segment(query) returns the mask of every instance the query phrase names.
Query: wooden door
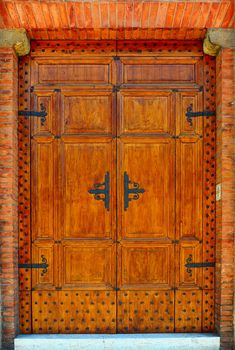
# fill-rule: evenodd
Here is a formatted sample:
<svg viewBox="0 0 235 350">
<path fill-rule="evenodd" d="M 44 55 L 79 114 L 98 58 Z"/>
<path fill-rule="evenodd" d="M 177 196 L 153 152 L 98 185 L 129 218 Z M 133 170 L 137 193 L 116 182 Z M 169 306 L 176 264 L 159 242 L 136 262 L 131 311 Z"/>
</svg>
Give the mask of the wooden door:
<svg viewBox="0 0 235 350">
<path fill-rule="evenodd" d="M 45 121 L 39 118 L 33 118 L 30 125 L 31 205 L 31 263 L 47 265 L 42 268 L 22 269 L 21 280 L 27 279 L 27 289 L 22 295 L 29 297 L 27 302 L 23 299 L 21 315 L 32 312 L 32 333 L 121 333 L 200 332 L 213 330 L 214 267 L 187 267 L 191 263 L 213 262 L 214 240 L 208 238 L 210 231 L 204 203 L 213 202 L 213 194 L 208 192 L 208 180 L 205 188 L 204 180 L 208 178 L 208 146 L 210 142 L 208 131 L 209 122 L 205 125 L 202 118 L 195 118 L 191 124 L 186 118 L 185 113 L 191 104 L 194 111 L 203 110 L 202 71 L 201 57 L 152 57 L 152 52 L 142 56 L 126 48 L 125 42 L 116 47 L 118 59 L 111 56 L 101 57 L 74 57 L 70 59 L 62 57 L 34 57 L 31 63 L 31 109 L 39 110 L 42 103 L 48 113 Z M 214 218 L 212 210 L 208 217 Z"/>
<path fill-rule="evenodd" d="M 115 242 L 116 224 L 116 141 L 113 137 L 116 131 L 115 122 L 115 98 L 111 85 L 103 85 L 110 80 L 110 74 L 107 74 L 111 60 L 77 60 L 72 65 L 56 60 L 50 66 L 39 60 L 39 73 L 42 80 L 51 78 L 57 85 L 55 89 L 47 86 L 36 86 L 32 94 L 32 107 L 39 110 L 42 102 L 49 113 L 43 126 L 40 120 L 32 122 L 31 156 L 32 180 L 32 259 L 37 262 L 46 257 L 48 266 L 47 271 L 33 270 L 32 281 L 33 333 L 56 333 L 108 333 L 116 331 L 116 246 Z M 75 73 L 78 86 L 70 85 L 74 78 Z M 92 82 L 96 83 L 96 89 L 86 84 Z M 101 193 L 96 195 L 97 188 Z M 63 69 L 63 77 L 59 74 Z M 65 86 L 60 83 L 68 82 Z"/>
<path fill-rule="evenodd" d="M 172 288 L 174 284 L 174 269 L 171 268 L 175 262 L 173 241 L 175 236 L 175 141 L 172 137 L 174 132 L 173 109 L 173 97 L 171 91 L 136 90 L 132 88 L 120 90 L 118 98 L 119 126 L 118 158 L 119 162 L 119 202 L 118 231 L 119 238 L 118 251 L 118 286 L 120 290 L 118 294 L 118 332 L 174 332 L 174 292 Z M 138 187 L 144 190 L 135 197 L 135 193 L 128 193 L 125 204 L 125 193 Z M 127 175 L 129 181 L 128 185 L 123 184 Z"/>
</svg>

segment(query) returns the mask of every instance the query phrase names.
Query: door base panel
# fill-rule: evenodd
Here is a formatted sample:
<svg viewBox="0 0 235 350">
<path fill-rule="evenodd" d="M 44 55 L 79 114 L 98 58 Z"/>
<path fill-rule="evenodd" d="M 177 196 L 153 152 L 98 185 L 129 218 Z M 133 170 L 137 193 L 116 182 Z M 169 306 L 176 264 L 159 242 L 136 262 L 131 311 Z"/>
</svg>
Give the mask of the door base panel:
<svg viewBox="0 0 235 350">
<path fill-rule="evenodd" d="M 103 350 L 107 349 L 112 350 L 174 350 L 199 350 L 219 350 L 220 346 L 220 337 L 214 334 L 199 333 L 201 334 L 180 333 L 178 334 L 117 334 L 113 335 L 101 334 L 99 335 L 95 334 L 65 335 L 61 334 L 47 335 L 19 335 L 15 340 L 15 350 L 46 350 L 50 349 L 57 350 Z"/>
</svg>

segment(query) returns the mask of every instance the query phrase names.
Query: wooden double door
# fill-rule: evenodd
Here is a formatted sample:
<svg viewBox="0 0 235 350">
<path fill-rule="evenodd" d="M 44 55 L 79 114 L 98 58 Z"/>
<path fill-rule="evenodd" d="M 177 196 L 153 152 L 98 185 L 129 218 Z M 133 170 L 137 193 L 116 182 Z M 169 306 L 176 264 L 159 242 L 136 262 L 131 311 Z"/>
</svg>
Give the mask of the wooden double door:
<svg viewBox="0 0 235 350">
<path fill-rule="evenodd" d="M 197 117 L 191 125 L 184 114 L 191 103 L 195 111 L 203 109 L 203 93 L 196 84 L 172 87 L 170 81 L 163 84 L 158 84 L 161 77 L 174 75 L 179 80 L 193 80 L 189 62 L 169 63 L 166 58 L 159 63 L 148 57 L 140 58 L 109 58 L 78 59 L 71 62 L 58 59 L 51 61 L 41 58 L 32 62 L 32 76 L 31 109 L 39 109 L 42 104 L 48 113 L 46 120 L 35 118 L 31 120 L 31 172 L 32 262 L 46 264 L 43 268 L 32 268 L 32 328 L 34 333 L 78 333 L 199 332 L 210 328 L 213 321 L 213 287 L 205 287 L 202 268 L 189 268 L 186 263 L 203 262 L 203 119 Z M 195 60 L 190 65 L 197 65 L 199 61 Z"/>
</svg>

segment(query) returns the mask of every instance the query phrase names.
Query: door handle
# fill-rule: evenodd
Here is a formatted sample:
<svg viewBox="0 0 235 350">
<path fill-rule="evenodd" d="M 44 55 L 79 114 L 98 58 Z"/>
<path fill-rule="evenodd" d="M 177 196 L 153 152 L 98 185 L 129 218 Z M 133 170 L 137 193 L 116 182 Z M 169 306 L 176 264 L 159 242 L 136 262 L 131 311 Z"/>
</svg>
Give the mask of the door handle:
<svg viewBox="0 0 235 350">
<path fill-rule="evenodd" d="M 94 195 L 94 199 L 97 200 L 101 200 L 104 202 L 105 208 L 108 212 L 110 208 L 110 177 L 109 172 L 106 172 L 105 177 L 105 179 L 103 183 L 98 183 L 94 184 L 93 188 L 87 191 L 91 194 Z"/>
<path fill-rule="evenodd" d="M 145 191 L 144 189 L 139 187 L 140 185 L 137 183 L 130 180 L 127 172 L 124 172 L 124 210 L 127 210 L 129 206 L 129 202 L 133 200 L 137 200 L 139 199 L 139 195 L 144 193 Z M 129 185 L 133 186 L 130 189 Z M 131 194 L 131 198 L 130 196 Z"/>
</svg>

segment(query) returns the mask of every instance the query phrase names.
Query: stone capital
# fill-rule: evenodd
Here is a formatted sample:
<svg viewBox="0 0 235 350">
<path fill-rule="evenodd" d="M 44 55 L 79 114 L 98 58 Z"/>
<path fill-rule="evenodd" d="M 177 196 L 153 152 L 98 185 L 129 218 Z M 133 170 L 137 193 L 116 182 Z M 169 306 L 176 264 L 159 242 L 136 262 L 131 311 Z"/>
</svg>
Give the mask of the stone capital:
<svg viewBox="0 0 235 350">
<path fill-rule="evenodd" d="M 204 53 L 205 53 L 212 56 L 216 56 L 222 47 L 223 48 L 228 48 L 235 49 L 235 29 L 224 29 L 220 28 L 216 29 L 212 28 L 208 30 L 206 36 L 203 43 L 203 47 Z"/>
<path fill-rule="evenodd" d="M 18 56 L 22 56 L 27 55 L 30 51 L 30 41 L 27 35 L 27 33 L 25 29 L 0 29 L 0 47 L 12 47 L 16 50 L 15 51 Z"/>
</svg>

